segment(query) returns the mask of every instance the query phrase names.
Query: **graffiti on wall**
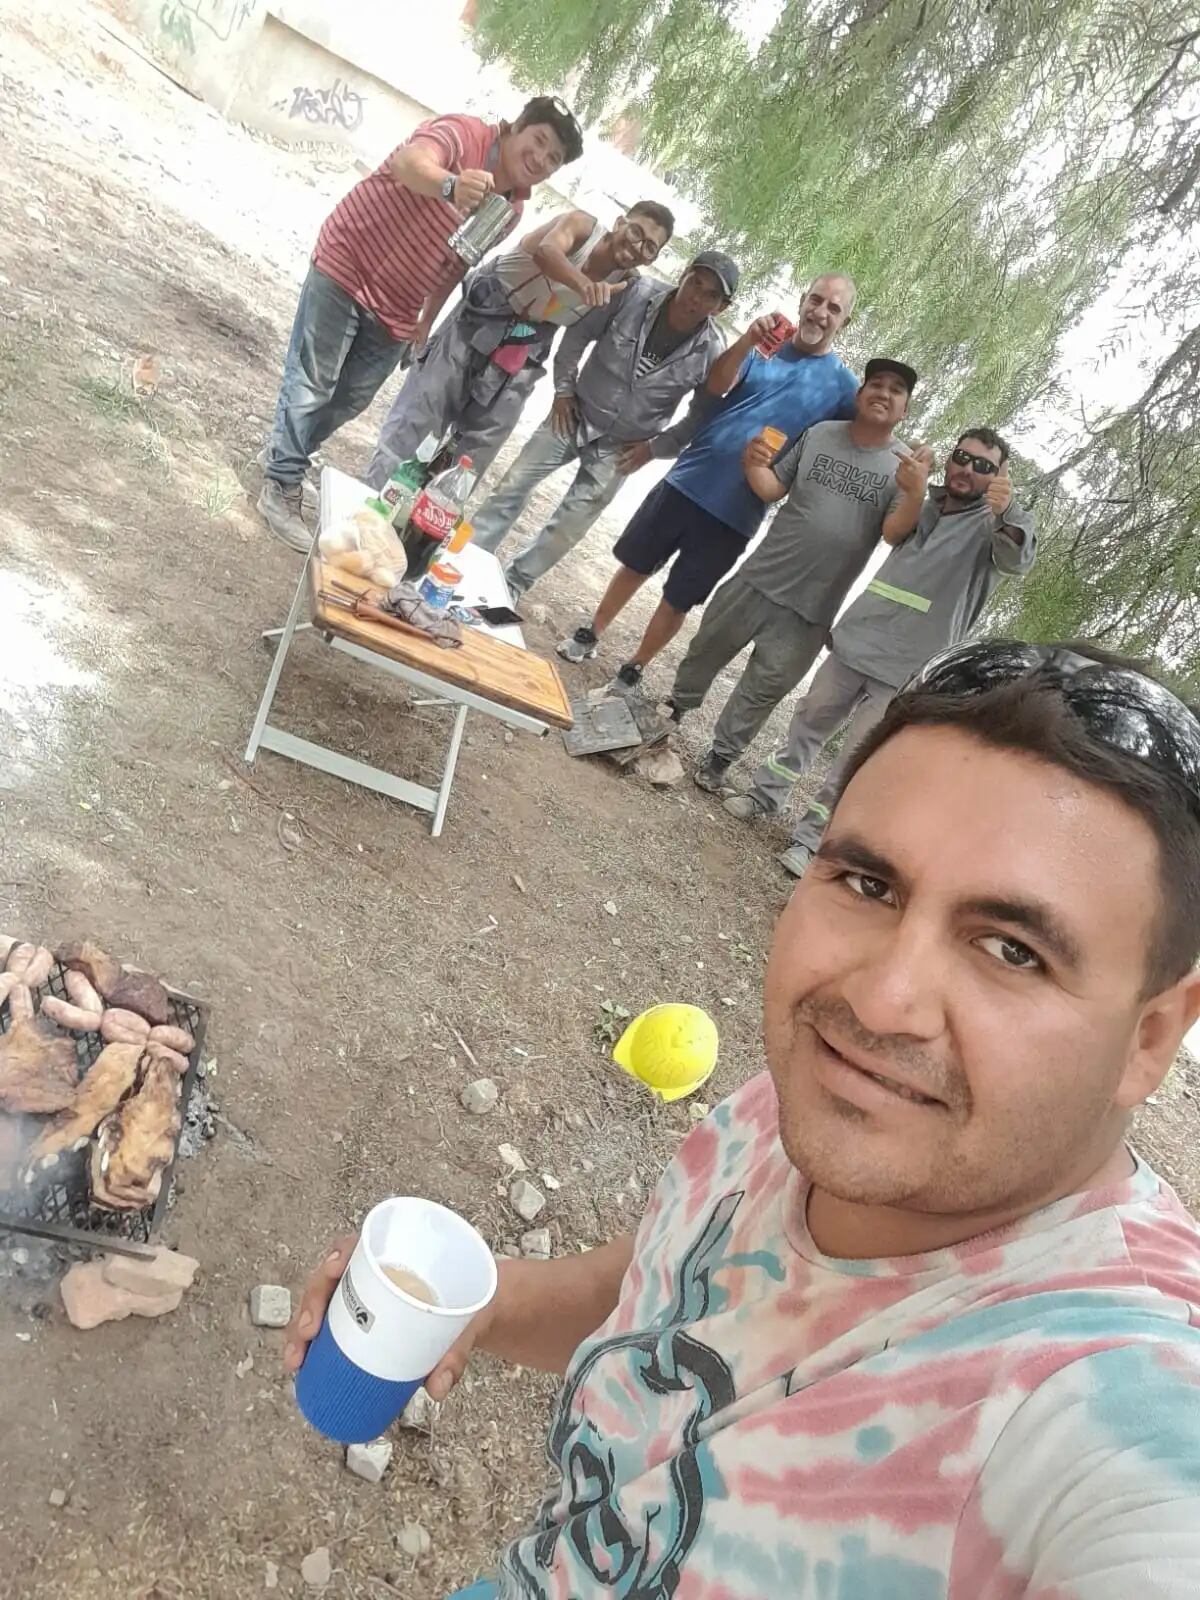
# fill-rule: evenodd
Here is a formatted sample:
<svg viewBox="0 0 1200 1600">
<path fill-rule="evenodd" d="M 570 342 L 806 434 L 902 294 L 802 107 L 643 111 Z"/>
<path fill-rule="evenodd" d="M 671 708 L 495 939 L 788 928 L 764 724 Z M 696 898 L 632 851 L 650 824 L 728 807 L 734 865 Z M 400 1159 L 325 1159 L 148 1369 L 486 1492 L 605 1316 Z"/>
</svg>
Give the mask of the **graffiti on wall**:
<svg viewBox="0 0 1200 1600">
<path fill-rule="evenodd" d="M 206 29 L 223 42 L 228 42 L 234 33 L 250 20 L 255 10 L 255 0 L 175 0 L 175 4 L 192 16 L 198 24 Z"/>
<path fill-rule="evenodd" d="M 159 25 L 162 35 L 180 50 L 190 54 L 195 54 L 195 42 L 190 19 L 185 11 L 179 9 L 173 0 L 164 0 L 159 15 Z"/>
<path fill-rule="evenodd" d="M 255 0 L 164 0 L 158 17 L 161 34 L 180 50 L 193 55 L 196 48 L 194 24 L 206 30 L 221 42 L 227 42 L 255 13 Z"/>
<path fill-rule="evenodd" d="M 290 103 L 286 100 L 276 102 L 273 109 L 286 113 L 289 119 L 302 119 L 310 124 L 339 128 L 352 133 L 362 124 L 365 107 L 365 97 L 352 89 L 340 79 L 335 79 L 331 89 L 314 89 L 307 86 L 296 86 Z"/>
</svg>

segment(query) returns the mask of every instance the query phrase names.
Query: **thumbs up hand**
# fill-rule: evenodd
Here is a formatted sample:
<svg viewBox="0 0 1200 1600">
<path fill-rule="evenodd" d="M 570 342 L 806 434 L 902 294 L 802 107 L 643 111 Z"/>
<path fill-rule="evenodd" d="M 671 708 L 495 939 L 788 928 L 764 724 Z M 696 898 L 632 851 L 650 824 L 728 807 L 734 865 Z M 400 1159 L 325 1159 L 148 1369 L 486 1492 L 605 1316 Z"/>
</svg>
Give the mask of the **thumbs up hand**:
<svg viewBox="0 0 1200 1600">
<path fill-rule="evenodd" d="M 1003 519 L 1012 504 L 1013 494 L 1009 471 L 1009 464 L 1007 458 L 997 473 L 990 479 L 986 492 L 986 499 L 991 512 L 999 519 Z"/>
</svg>

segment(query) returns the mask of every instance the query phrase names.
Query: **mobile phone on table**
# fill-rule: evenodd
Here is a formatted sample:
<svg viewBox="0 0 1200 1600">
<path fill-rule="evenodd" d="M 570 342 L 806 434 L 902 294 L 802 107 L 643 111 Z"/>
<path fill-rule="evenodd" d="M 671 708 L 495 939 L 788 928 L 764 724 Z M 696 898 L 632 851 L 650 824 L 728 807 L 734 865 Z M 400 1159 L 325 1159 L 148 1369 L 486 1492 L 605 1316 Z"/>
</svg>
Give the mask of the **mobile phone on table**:
<svg viewBox="0 0 1200 1600">
<path fill-rule="evenodd" d="M 484 622 L 490 626 L 497 627 L 511 625 L 520 625 L 522 620 L 518 613 L 512 608 L 508 606 L 499 606 L 479 605 L 475 609 Z"/>
</svg>

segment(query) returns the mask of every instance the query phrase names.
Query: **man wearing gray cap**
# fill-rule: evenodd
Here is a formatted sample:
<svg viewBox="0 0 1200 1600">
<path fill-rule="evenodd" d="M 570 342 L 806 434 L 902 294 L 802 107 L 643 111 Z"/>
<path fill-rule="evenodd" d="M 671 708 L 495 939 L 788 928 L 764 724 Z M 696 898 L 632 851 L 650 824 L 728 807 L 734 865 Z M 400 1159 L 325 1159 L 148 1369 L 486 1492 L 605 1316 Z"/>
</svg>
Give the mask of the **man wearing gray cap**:
<svg viewBox="0 0 1200 1600">
<path fill-rule="evenodd" d="M 924 446 L 911 453 L 895 442 L 893 430 L 904 418 L 918 377 L 910 365 L 880 356 L 867 362 L 852 421 L 817 422 L 776 454 L 761 437 L 752 439 L 742 456 L 747 484 L 765 505 L 788 498 L 759 546 L 714 596 L 677 673 L 670 699 L 674 720 L 701 705 L 715 678 L 747 645 L 753 646 L 748 661 L 715 726 L 711 748 L 693 777 L 700 788 L 719 791 L 731 764 L 746 750 L 776 705 L 798 685 L 816 661 L 845 597 L 881 538 L 894 547 L 917 527 L 933 453 Z"/>
<path fill-rule="evenodd" d="M 591 619 L 557 646 L 558 654 L 575 663 L 596 656 L 600 637 L 651 575 L 671 564 L 661 598 L 632 657 L 619 668 L 615 688 L 636 692 L 645 668 L 677 634 L 689 610 L 703 604 L 740 559 L 761 525 L 765 507 L 746 482 L 741 459 L 748 443 L 768 426 L 790 441 L 819 421 L 851 418 L 859 382 L 832 349 L 851 314 L 856 296 L 854 281 L 843 273 L 826 273 L 813 279 L 801 303 L 792 340 L 766 358 L 757 347 L 775 333 L 775 315 L 758 318 L 714 365 L 708 384 L 714 411 L 664 481 L 653 490 L 633 516 L 613 551 L 620 565 Z"/>
<path fill-rule="evenodd" d="M 642 277 L 577 322 L 562 338 L 554 363 L 555 397 L 550 418 L 534 432 L 497 487 L 473 519 L 476 544 L 494 551 L 508 534 L 536 485 L 563 465 L 578 462 L 576 474 L 552 516 L 534 540 L 517 553 L 504 572 L 511 591 L 517 597 L 574 548 L 616 494 L 624 477 L 655 459 L 669 459 L 679 454 L 708 414 L 707 378 L 725 343 L 713 317 L 727 305 L 737 281 L 737 266 L 719 251 L 698 254 L 675 288 Z M 682 399 L 693 396 L 686 414 L 673 426 L 668 426 Z M 589 343 L 593 350 L 579 370 Z"/>
</svg>

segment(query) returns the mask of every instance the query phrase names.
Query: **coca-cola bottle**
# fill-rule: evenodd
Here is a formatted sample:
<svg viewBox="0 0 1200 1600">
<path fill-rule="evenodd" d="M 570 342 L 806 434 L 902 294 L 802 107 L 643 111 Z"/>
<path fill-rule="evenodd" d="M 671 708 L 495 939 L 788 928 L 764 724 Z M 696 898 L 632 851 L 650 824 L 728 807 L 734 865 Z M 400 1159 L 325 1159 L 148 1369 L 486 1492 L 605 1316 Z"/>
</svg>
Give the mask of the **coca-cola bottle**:
<svg viewBox="0 0 1200 1600">
<path fill-rule="evenodd" d="M 441 545 L 461 521 L 466 503 L 476 480 L 470 456 L 462 455 L 456 464 L 430 479 L 417 495 L 403 538 L 408 563 L 407 578 L 414 583 L 428 568 Z"/>
</svg>

